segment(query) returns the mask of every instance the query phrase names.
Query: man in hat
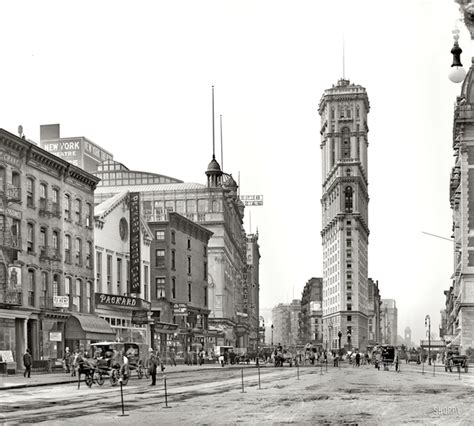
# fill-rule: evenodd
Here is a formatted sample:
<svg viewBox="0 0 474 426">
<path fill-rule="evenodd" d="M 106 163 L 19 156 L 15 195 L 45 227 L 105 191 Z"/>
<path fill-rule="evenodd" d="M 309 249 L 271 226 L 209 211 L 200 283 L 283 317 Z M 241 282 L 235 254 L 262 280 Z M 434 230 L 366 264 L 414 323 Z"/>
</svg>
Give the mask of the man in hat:
<svg viewBox="0 0 474 426">
<path fill-rule="evenodd" d="M 159 359 L 151 347 L 149 350 L 148 368 L 152 381 L 150 385 L 155 387 L 156 383 L 156 377 L 157 367 L 159 364 Z"/>
</svg>

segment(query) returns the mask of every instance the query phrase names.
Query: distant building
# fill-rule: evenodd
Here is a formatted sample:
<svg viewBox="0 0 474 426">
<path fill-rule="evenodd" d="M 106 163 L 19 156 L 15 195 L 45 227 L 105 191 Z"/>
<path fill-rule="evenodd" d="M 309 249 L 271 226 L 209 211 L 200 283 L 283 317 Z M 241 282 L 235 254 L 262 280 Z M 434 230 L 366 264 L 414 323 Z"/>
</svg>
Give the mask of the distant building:
<svg viewBox="0 0 474 426">
<path fill-rule="evenodd" d="M 398 327 L 398 311 L 396 305 L 396 301 L 393 299 L 382 299 L 381 312 L 381 335 L 382 343 L 387 344 L 393 345 L 397 345 Z"/>
<path fill-rule="evenodd" d="M 328 342 L 323 342 L 322 304 L 323 281 L 322 278 L 311 278 L 305 285 L 303 291 L 301 300 L 300 335 L 300 339 L 303 344 L 310 343 L 321 348 Z"/>
<path fill-rule="evenodd" d="M 62 159 L 88 172 L 93 172 L 97 171 L 98 165 L 102 162 L 113 158 L 113 155 L 83 136 L 62 138 L 60 136 L 60 124 L 40 125 L 40 147 Z"/>
<path fill-rule="evenodd" d="M 368 280 L 368 315 L 369 337 L 369 345 L 373 346 L 382 342 L 381 337 L 381 299 L 378 281 L 374 281 L 371 277 Z"/>
<path fill-rule="evenodd" d="M 319 113 L 321 117 L 322 197 L 322 228 L 321 232 L 323 249 L 323 307 L 324 340 L 330 340 L 333 349 L 337 348 L 338 342 L 334 337 L 341 331 L 341 344 L 347 349 L 359 348 L 364 351 L 368 343 L 368 253 L 369 233 L 368 210 L 369 197 L 368 192 L 368 132 L 367 117 L 370 107 L 366 90 L 362 86 L 353 84 L 342 78 L 331 88 L 324 91 L 319 106 Z"/>
<path fill-rule="evenodd" d="M 243 292 L 243 312 L 248 315 L 248 323 L 250 328 L 249 339 L 249 347 L 252 351 L 257 349 L 257 335 L 260 331 L 259 293 L 260 287 L 259 275 L 260 253 L 260 247 L 258 241 L 258 230 L 257 233 L 247 235 L 247 264 L 246 279 L 244 279 Z M 261 347 L 260 342 L 258 346 Z"/>
<path fill-rule="evenodd" d="M 301 302 L 296 299 L 289 304 L 281 303 L 272 309 L 273 339 L 274 346 L 280 344 L 283 346 L 293 346 L 300 343 L 298 336 L 299 334 L 299 327 L 301 308 Z"/>
</svg>

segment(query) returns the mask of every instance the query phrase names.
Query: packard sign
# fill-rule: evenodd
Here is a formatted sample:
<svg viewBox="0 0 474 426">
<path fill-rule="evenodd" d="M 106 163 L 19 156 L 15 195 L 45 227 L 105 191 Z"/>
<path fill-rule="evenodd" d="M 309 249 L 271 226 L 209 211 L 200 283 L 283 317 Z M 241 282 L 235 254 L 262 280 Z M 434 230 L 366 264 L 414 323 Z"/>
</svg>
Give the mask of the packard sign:
<svg viewBox="0 0 474 426">
<path fill-rule="evenodd" d="M 133 310 L 151 310 L 151 303 L 142 299 L 133 297 L 126 296 L 110 295 L 112 294 L 95 293 L 95 301 L 96 305 L 102 305 L 114 307 L 118 307 L 127 308 Z"/>
<path fill-rule="evenodd" d="M 130 210 L 130 286 L 129 293 L 140 294 L 141 285 L 140 284 L 141 261 L 140 244 L 140 195 L 138 192 L 130 193 L 130 202 L 129 206 Z"/>
</svg>

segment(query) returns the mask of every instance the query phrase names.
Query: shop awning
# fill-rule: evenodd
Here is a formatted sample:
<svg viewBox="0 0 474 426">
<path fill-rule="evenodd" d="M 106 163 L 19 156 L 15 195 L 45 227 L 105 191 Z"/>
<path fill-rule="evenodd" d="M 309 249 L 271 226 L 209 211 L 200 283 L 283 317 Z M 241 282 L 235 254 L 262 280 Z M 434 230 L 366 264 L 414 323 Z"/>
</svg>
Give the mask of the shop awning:
<svg viewBox="0 0 474 426">
<path fill-rule="evenodd" d="M 65 333 L 65 339 L 94 340 L 98 341 L 103 340 L 115 340 L 116 334 L 107 322 L 101 318 L 91 314 L 71 313 L 71 315 L 66 322 Z"/>
</svg>

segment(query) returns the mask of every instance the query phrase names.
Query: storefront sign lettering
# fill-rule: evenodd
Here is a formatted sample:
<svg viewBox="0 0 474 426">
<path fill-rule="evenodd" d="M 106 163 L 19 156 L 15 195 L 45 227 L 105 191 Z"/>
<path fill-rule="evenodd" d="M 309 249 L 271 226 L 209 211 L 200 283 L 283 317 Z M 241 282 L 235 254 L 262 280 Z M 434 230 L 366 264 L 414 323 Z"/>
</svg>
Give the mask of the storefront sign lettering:
<svg viewBox="0 0 474 426">
<path fill-rule="evenodd" d="M 151 308 L 150 302 L 137 298 L 126 296 L 121 296 L 99 293 L 95 293 L 96 305 L 104 305 L 117 306 L 127 308 L 136 308 L 148 310 Z"/>
<path fill-rule="evenodd" d="M 21 160 L 8 153 L 4 151 L 0 150 L 0 161 L 3 161 L 18 168 L 20 168 L 21 164 Z"/>
<path fill-rule="evenodd" d="M 141 290 L 140 280 L 141 278 L 141 264 L 140 241 L 140 193 L 134 192 L 130 194 L 130 289 L 130 293 L 140 294 Z"/>
</svg>

